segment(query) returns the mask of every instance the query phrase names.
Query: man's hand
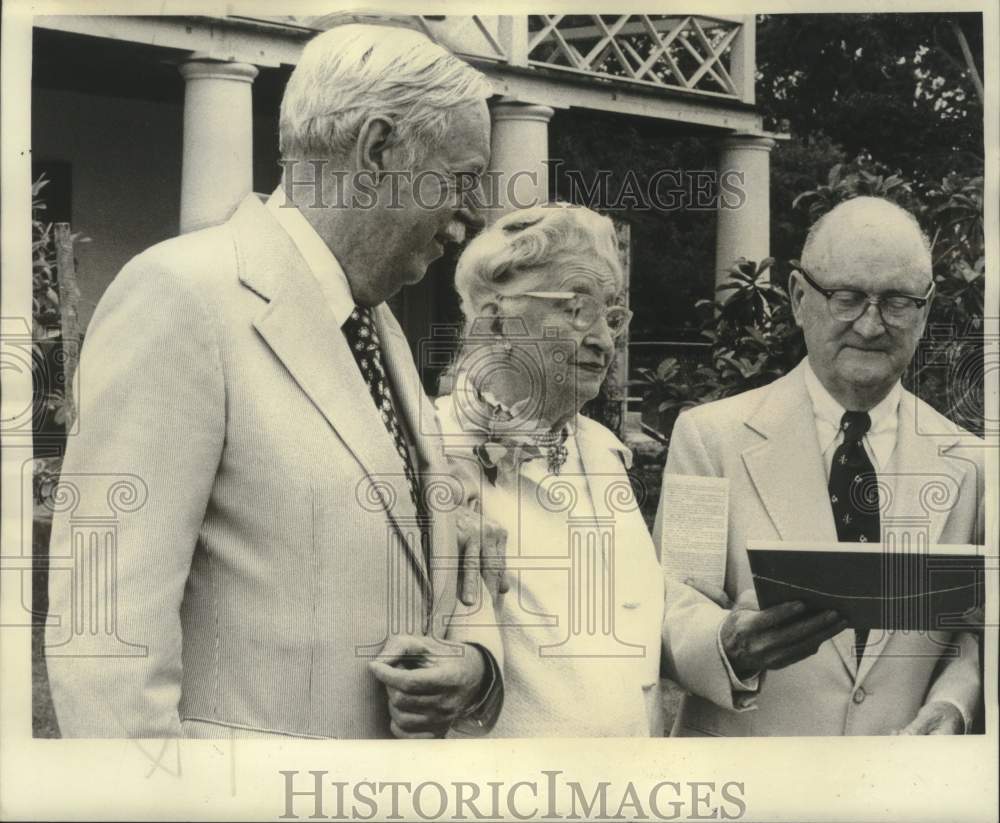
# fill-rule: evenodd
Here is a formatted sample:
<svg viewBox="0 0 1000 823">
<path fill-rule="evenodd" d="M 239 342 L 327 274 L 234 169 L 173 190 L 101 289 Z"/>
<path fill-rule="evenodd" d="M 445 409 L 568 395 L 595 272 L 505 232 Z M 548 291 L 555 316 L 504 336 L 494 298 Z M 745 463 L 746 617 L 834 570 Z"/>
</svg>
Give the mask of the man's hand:
<svg viewBox="0 0 1000 823">
<path fill-rule="evenodd" d="M 429 636 L 400 635 L 391 637 L 377 659 L 368 664 L 376 678 L 386 686 L 393 735 L 400 738 L 424 738 L 443 737 L 456 718 L 472 704 L 482 691 L 484 676 L 488 668 L 480 650 L 471 644 L 447 645 Z"/>
<path fill-rule="evenodd" d="M 461 570 L 459 578 L 459 596 L 464 605 L 471 606 L 477 603 L 481 576 L 495 602 L 499 595 L 510 590 L 506 574 L 506 549 L 507 533 L 505 529 L 478 512 L 466 507 L 459 510 L 457 518 L 458 544 L 461 560 Z"/>
<path fill-rule="evenodd" d="M 914 720 L 896 733 L 902 735 L 950 735 L 965 734 L 965 722 L 958 708 L 954 705 L 945 701 L 934 701 L 922 706 Z"/>
<path fill-rule="evenodd" d="M 843 631 L 848 625 L 836 612 L 829 611 L 818 614 L 807 614 L 805 604 L 798 601 L 787 602 L 762 610 L 756 608 L 753 591 L 742 592 L 722 625 L 720 636 L 727 657 L 737 677 L 744 680 L 769 669 L 780 669 L 815 654 L 822 643 Z"/>
</svg>

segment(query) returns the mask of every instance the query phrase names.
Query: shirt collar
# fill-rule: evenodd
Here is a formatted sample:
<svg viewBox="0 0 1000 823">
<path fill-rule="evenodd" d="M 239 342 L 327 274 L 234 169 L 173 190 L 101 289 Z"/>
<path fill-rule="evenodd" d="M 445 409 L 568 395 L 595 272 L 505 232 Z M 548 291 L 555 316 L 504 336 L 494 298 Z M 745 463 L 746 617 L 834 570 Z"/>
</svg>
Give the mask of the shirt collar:
<svg viewBox="0 0 1000 823">
<path fill-rule="evenodd" d="M 328 246 L 296 206 L 288 201 L 283 189 L 280 185 L 267 200 L 267 207 L 295 245 L 319 284 L 338 326 L 342 326 L 356 307 L 347 278 L 339 262 Z"/>
<path fill-rule="evenodd" d="M 902 392 L 901 382 L 897 381 L 886 397 L 868 412 L 871 420 L 871 427 L 865 436 L 880 467 L 886 466 L 895 444 L 895 437 L 898 427 L 898 407 Z M 812 404 L 820 441 L 821 451 L 825 452 L 839 437 L 841 420 L 845 410 L 821 383 L 806 356 L 804 367 L 804 381 Z"/>
</svg>

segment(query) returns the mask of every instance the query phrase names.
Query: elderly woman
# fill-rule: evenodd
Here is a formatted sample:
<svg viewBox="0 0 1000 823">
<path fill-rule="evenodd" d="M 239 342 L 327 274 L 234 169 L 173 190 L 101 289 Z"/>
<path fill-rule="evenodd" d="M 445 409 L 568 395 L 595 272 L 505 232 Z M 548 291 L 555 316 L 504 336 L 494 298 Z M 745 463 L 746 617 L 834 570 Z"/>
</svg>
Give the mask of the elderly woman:
<svg viewBox="0 0 1000 823">
<path fill-rule="evenodd" d="M 453 392 L 437 401 L 448 454 L 479 497 L 484 519 L 507 528 L 506 565 L 510 588 L 495 604 L 504 644 L 505 700 L 493 736 L 646 736 L 659 731 L 658 680 L 663 584 L 654 548 L 628 481 L 629 451 L 608 429 L 580 414 L 582 405 L 596 396 L 612 362 L 615 338 L 626 330 L 631 314 L 621 303 L 623 279 L 612 221 L 585 208 L 555 204 L 510 213 L 470 243 L 457 265 L 456 284 L 466 321 L 466 334 L 454 374 Z M 479 614 L 473 620 L 493 619 L 493 615 Z"/>
</svg>

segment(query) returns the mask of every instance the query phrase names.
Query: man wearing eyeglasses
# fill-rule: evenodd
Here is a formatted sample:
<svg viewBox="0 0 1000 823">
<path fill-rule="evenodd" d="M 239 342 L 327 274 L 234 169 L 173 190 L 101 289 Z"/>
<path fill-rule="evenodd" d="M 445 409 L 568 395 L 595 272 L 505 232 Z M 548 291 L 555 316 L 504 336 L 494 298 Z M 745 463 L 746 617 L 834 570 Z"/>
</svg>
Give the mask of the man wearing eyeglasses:
<svg viewBox="0 0 1000 823">
<path fill-rule="evenodd" d="M 796 601 L 758 610 L 746 550 L 748 540 L 879 542 L 886 523 L 919 523 L 930 543 L 980 543 L 983 535 L 983 467 L 977 441 L 907 391 L 900 382 L 924 330 L 934 289 L 929 244 L 911 214 L 879 198 L 861 197 L 840 204 L 812 227 L 789 285 L 794 316 L 804 335 L 808 356 L 792 372 L 767 386 L 682 413 L 673 431 L 666 474 L 721 476 L 729 479 L 729 520 L 724 592 L 700 580 L 668 580 L 663 652 L 673 675 L 688 691 L 674 726 L 674 735 L 783 735 L 958 734 L 969 730 L 981 689 L 976 638 L 971 633 L 854 631 L 836 612 L 812 613 Z M 952 492 L 943 510 L 928 511 L 921 501 L 920 486 L 944 478 Z M 857 506 L 850 489 L 858 481 L 879 489 L 879 510 Z M 665 519 L 676 516 L 661 503 L 654 531 L 659 542 Z M 917 418 L 946 433 L 945 437 L 920 436 Z"/>
</svg>

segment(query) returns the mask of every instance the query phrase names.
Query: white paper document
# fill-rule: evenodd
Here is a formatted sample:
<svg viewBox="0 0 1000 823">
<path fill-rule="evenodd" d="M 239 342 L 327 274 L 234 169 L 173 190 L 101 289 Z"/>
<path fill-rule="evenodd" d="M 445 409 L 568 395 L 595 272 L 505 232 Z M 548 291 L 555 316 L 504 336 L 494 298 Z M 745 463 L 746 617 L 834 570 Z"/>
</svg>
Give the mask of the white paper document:
<svg viewBox="0 0 1000 823">
<path fill-rule="evenodd" d="M 721 588 L 724 584 L 727 547 L 729 479 L 691 475 L 666 475 L 664 479 L 661 557 L 664 571 L 677 579 L 696 578 Z"/>
</svg>

